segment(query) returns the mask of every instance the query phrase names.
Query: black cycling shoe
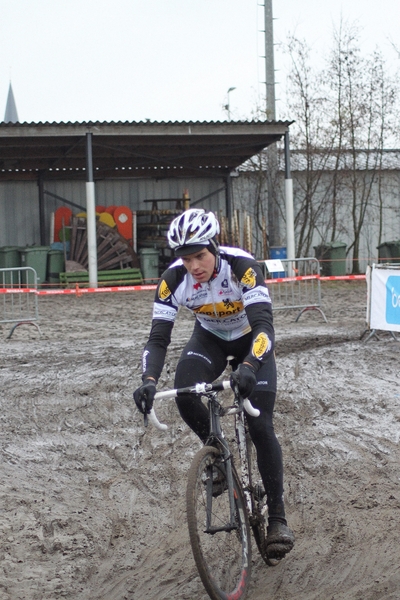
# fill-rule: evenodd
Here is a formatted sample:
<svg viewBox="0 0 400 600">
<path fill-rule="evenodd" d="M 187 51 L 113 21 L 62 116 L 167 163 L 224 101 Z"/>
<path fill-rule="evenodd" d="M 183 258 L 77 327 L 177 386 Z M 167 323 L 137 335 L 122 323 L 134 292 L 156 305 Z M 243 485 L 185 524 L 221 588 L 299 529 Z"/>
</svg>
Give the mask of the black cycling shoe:
<svg viewBox="0 0 400 600">
<path fill-rule="evenodd" d="M 268 526 L 267 530 L 266 547 L 267 556 L 272 559 L 281 560 L 285 555 L 291 551 L 294 545 L 295 538 L 294 533 L 288 526 L 281 522 L 277 521 L 272 521 Z"/>
</svg>

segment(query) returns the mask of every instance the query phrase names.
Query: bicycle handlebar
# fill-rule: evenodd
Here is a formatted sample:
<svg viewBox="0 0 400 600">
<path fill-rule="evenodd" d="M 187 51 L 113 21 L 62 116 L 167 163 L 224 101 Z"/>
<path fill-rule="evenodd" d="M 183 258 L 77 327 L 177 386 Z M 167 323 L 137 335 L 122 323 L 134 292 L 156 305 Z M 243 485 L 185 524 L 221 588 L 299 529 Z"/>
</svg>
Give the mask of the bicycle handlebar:
<svg viewBox="0 0 400 600">
<path fill-rule="evenodd" d="M 221 391 L 227 389 L 231 389 L 230 380 L 224 380 L 223 381 L 211 384 L 212 383 L 199 383 L 193 386 L 182 388 L 162 391 L 155 394 L 155 400 L 159 400 L 173 398 L 181 394 L 206 394 L 210 392 Z M 152 408 L 148 416 L 150 421 L 157 429 L 164 431 L 168 429 L 167 424 L 160 423 L 153 408 Z M 243 401 L 244 408 L 248 414 L 254 417 L 258 417 L 260 415 L 260 411 L 253 407 L 249 399 L 248 398 Z M 236 409 L 230 409 L 227 414 L 233 414 Z"/>
</svg>

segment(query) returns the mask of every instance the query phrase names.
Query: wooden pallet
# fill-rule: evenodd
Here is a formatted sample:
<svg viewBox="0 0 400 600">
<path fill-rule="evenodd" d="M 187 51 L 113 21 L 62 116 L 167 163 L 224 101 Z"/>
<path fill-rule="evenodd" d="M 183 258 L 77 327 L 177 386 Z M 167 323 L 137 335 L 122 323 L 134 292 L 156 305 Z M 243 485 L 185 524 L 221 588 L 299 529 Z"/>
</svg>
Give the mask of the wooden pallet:
<svg viewBox="0 0 400 600">
<path fill-rule="evenodd" d="M 98 287 L 111 286 L 138 285 L 144 284 L 141 271 L 137 268 L 125 268 L 127 269 L 109 270 L 98 271 Z M 68 272 L 60 273 L 60 285 L 67 287 L 74 287 L 78 284 L 79 287 L 89 287 L 89 273 L 86 271 L 79 271 L 77 272 Z"/>
<path fill-rule="evenodd" d="M 98 269 L 102 271 L 108 269 L 112 270 L 128 268 L 140 268 L 139 258 L 127 240 L 118 233 L 117 229 L 97 220 L 96 225 L 97 259 Z M 70 229 L 70 259 L 81 264 L 84 268 L 88 268 L 87 222 L 85 217 L 72 217 Z"/>
</svg>

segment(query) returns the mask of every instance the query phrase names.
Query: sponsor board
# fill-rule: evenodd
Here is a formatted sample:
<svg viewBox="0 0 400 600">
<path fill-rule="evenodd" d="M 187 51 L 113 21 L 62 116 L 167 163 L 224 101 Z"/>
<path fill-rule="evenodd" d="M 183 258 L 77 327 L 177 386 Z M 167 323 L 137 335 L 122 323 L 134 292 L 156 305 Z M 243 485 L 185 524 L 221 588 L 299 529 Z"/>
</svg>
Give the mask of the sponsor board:
<svg viewBox="0 0 400 600">
<path fill-rule="evenodd" d="M 367 316 L 367 321 L 371 329 L 391 331 L 400 331 L 400 269 L 395 269 L 390 265 L 386 268 L 380 266 L 372 265 L 371 276 L 369 288 L 369 296 Z"/>
</svg>

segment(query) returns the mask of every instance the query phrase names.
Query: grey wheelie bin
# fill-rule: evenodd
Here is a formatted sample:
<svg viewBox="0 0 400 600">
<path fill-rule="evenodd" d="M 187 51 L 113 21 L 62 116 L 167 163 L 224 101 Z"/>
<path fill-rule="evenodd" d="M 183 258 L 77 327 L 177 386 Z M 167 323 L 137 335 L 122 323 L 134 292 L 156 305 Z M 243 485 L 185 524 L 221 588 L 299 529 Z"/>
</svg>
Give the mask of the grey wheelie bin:
<svg viewBox="0 0 400 600">
<path fill-rule="evenodd" d="M 32 246 L 19 249 L 20 251 L 21 267 L 31 267 L 36 271 L 37 277 L 37 283 L 40 288 L 45 283 L 47 272 L 47 257 L 50 247 L 46 246 Z M 31 271 L 23 271 L 21 279 L 23 284 L 28 285 L 33 285 L 34 283 Z"/>
<path fill-rule="evenodd" d="M 339 276 L 346 275 L 346 244 L 339 241 L 337 242 L 330 242 L 314 247 L 315 252 L 315 256 L 320 262 L 322 276 Z"/>
</svg>

